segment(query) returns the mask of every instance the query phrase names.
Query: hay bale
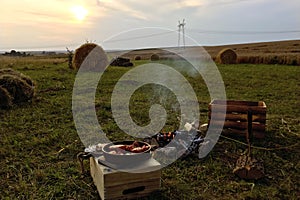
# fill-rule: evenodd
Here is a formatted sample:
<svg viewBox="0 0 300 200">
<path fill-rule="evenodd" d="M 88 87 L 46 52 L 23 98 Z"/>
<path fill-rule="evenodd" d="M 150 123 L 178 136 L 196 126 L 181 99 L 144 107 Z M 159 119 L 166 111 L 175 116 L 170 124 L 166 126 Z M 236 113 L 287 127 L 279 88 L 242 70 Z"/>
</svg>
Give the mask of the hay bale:
<svg viewBox="0 0 300 200">
<path fill-rule="evenodd" d="M 222 64 L 236 64 L 237 62 L 237 55 L 235 51 L 231 49 L 227 48 L 222 50 L 218 53 L 218 54 L 216 58 L 216 62 Z"/>
<path fill-rule="evenodd" d="M 14 104 L 19 104 L 21 103 L 30 101 L 33 97 L 35 93 L 35 85 L 33 81 L 27 76 L 10 68 L 5 68 L 7 69 L 0 69 L 0 107 L 9 107 L 13 105 Z"/>
<path fill-rule="evenodd" d="M 159 59 L 159 55 L 155 54 L 153 54 L 152 56 L 151 54 L 150 60 L 153 61 L 158 61 Z"/>
<path fill-rule="evenodd" d="M 1 86 L 0 87 L 0 108 L 6 108 L 11 107 L 13 103 L 12 101 L 13 99 L 7 90 Z"/>
<path fill-rule="evenodd" d="M 34 94 L 34 88 L 25 81 L 20 78 L 20 77 L 8 74 L 5 74 L 0 76 L 0 86 L 3 88 L 5 88 L 13 99 L 13 103 L 15 104 L 19 104 L 25 102 L 27 102 L 33 98 Z"/>
<path fill-rule="evenodd" d="M 79 69 L 81 65 L 85 59 L 89 54 L 97 45 L 98 44 L 91 43 L 87 43 L 82 45 L 77 49 L 76 48 L 72 61 L 72 65 L 73 69 Z"/>
<path fill-rule="evenodd" d="M 130 59 L 121 57 L 118 57 L 114 59 L 113 60 L 110 65 L 111 66 L 118 66 L 125 67 L 129 67 L 133 66 L 133 63 L 130 62 Z"/>
<path fill-rule="evenodd" d="M 7 74 L 11 75 L 16 76 L 23 80 L 29 85 L 33 87 L 35 86 L 35 85 L 31 78 L 25 75 L 10 68 L 3 68 L 5 69 L 0 69 L 0 76 L 6 74 Z"/>
<path fill-rule="evenodd" d="M 141 60 L 141 56 L 137 56 L 136 55 L 135 60 Z"/>
</svg>

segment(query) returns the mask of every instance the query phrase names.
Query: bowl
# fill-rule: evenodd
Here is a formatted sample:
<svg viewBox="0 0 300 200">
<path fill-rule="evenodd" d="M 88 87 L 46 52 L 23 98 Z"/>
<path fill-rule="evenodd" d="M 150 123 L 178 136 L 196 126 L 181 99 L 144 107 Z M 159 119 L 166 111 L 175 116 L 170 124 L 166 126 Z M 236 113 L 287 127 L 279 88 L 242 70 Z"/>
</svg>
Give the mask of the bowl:
<svg viewBox="0 0 300 200">
<path fill-rule="evenodd" d="M 105 145 L 102 150 L 105 160 L 106 161 L 114 164 L 121 165 L 126 165 L 130 166 L 133 165 L 137 165 L 145 161 L 151 157 L 151 156 L 150 152 L 151 148 L 150 144 L 140 141 L 119 141 L 117 142 L 113 142 Z M 146 146 L 147 147 L 144 151 L 137 153 L 129 151 L 126 151 L 120 148 L 123 145 L 131 145 L 134 143 L 140 147 Z"/>
</svg>

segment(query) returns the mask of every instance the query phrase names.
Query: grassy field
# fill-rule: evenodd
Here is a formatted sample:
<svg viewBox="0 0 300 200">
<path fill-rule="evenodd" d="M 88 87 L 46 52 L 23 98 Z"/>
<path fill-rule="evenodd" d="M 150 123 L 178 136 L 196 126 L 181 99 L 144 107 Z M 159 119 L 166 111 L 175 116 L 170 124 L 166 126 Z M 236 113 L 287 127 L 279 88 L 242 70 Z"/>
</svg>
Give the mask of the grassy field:
<svg viewBox="0 0 300 200">
<path fill-rule="evenodd" d="M 256 157 L 264 160 L 266 177 L 257 181 L 243 181 L 232 173 L 237 158 L 247 147 L 240 143 L 222 137 L 218 142 L 212 152 L 204 159 L 199 160 L 195 154 L 180 160 L 163 169 L 161 192 L 149 199 L 297 199 L 300 195 L 300 146 L 299 142 L 300 134 L 300 68 L 296 66 L 238 64 L 240 65 L 218 65 L 224 81 L 228 99 L 263 101 L 267 104 L 267 125 L 266 138 L 262 140 L 254 140 L 254 147 L 253 152 Z M 76 158 L 77 153 L 85 149 L 78 136 L 74 125 L 71 107 L 73 86 L 76 72 L 69 69 L 65 58 L 52 58 L 38 57 L 16 58 L 0 57 L 0 68 L 11 67 L 31 77 L 37 84 L 37 93 L 32 103 L 20 106 L 7 110 L 0 110 L 0 199 L 99 199 L 97 191 L 90 176 L 81 176 L 79 165 Z M 105 74 L 95 103 L 99 121 L 110 138 L 117 140 L 126 138 L 113 121 L 110 109 L 109 95 L 119 77 L 131 68 L 111 67 Z M 139 124 L 147 123 L 147 110 L 149 103 L 147 95 L 144 91 L 152 91 L 147 87 L 135 94 L 132 98 L 132 106 L 137 106 L 132 112 L 134 121 Z M 206 88 L 202 81 L 190 79 L 192 84 L 196 91 L 202 94 L 198 96 L 201 114 L 201 123 L 207 122 L 208 105 L 210 101 Z M 166 128 L 172 130 L 176 128 L 176 112 L 168 120 Z M 245 143 L 240 137 L 235 139 Z"/>
<path fill-rule="evenodd" d="M 300 54 L 299 56 L 300 48 L 300 40 L 288 40 L 284 41 L 262 42 L 258 43 L 238 44 L 225 45 L 217 46 L 202 46 L 214 60 L 220 51 L 226 48 L 229 48 L 235 51 L 237 55 L 237 63 L 242 64 L 275 64 L 296 65 L 300 66 Z M 162 58 L 166 58 L 165 53 L 158 49 L 144 49 L 140 50 L 137 50 L 126 53 L 126 56 L 134 60 L 137 55 L 144 59 L 149 59 L 152 54 L 157 54 Z M 187 47 L 186 50 L 189 51 L 201 51 L 197 46 L 195 47 Z M 175 50 L 173 47 L 168 50 Z"/>
</svg>

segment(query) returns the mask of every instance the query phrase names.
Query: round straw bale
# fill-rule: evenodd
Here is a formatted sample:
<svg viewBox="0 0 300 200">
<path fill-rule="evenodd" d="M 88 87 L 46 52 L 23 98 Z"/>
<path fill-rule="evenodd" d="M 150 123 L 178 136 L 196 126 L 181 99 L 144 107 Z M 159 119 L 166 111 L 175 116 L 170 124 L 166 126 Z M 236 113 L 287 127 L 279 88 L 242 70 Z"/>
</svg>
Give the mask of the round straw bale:
<svg viewBox="0 0 300 200">
<path fill-rule="evenodd" d="M 141 60 L 141 55 L 140 57 L 139 55 L 135 57 L 135 60 Z"/>
<path fill-rule="evenodd" d="M 150 61 L 155 61 L 159 60 L 159 55 L 155 54 L 153 54 L 154 55 L 151 55 L 150 59 L 152 60 Z"/>
<path fill-rule="evenodd" d="M 129 58 L 117 57 L 115 58 L 114 58 L 110 64 L 110 66 L 118 66 L 125 67 L 129 67 L 133 66 L 133 63 L 131 63 Z"/>
<path fill-rule="evenodd" d="M 0 87 L 0 108 L 4 108 L 11 107 L 13 103 L 12 102 L 13 99 L 7 90 L 1 86 Z"/>
<path fill-rule="evenodd" d="M 73 69 L 79 69 L 83 62 L 90 53 L 95 47 L 100 47 L 98 48 L 96 53 L 98 57 L 98 53 L 99 54 L 99 58 L 101 61 L 99 62 L 108 62 L 107 59 L 107 57 L 104 51 L 101 47 L 96 44 L 92 43 L 88 43 L 81 45 L 77 50 L 76 48 L 72 61 L 72 65 Z M 95 63 L 85 63 L 91 66 L 93 66 L 98 65 Z"/>
<path fill-rule="evenodd" d="M 23 102 L 27 102 L 33 98 L 34 94 L 34 86 L 28 84 L 26 81 L 19 77 L 15 75 L 7 74 L 3 74 L 1 75 L 0 76 L 0 85 L 1 87 L 6 89 L 9 94 L 13 99 L 12 103 L 18 104 Z"/>
<path fill-rule="evenodd" d="M 218 54 L 216 58 L 216 62 L 222 64 L 236 64 L 237 62 L 237 55 L 235 51 L 231 49 L 227 48 L 222 50 L 218 53 Z"/>
<path fill-rule="evenodd" d="M 21 73 L 10 68 L 3 68 L 5 69 L 0 69 L 0 76 L 4 74 L 8 74 L 11 75 L 16 76 L 23 80 L 29 85 L 33 87 L 35 86 L 35 84 L 30 77 L 27 76 Z"/>
</svg>

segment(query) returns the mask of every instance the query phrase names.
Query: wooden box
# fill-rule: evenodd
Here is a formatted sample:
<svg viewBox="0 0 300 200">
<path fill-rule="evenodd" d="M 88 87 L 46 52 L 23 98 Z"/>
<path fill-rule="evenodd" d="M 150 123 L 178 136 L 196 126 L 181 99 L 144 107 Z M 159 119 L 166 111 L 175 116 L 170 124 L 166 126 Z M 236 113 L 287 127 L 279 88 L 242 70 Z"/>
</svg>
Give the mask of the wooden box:
<svg viewBox="0 0 300 200">
<path fill-rule="evenodd" d="M 248 129 L 248 123 L 247 114 L 250 109 L 252 112 L 252 126 L 253 134 L 254 138 L 264 138 L 265 134 L 266 122 L 266 113 L 267 109 L 266 104 L 262 101 L 254 102 L 250 101 L 222 100 L 213 100 L 209 105 L 209 126 L 212 127 L 220 125 L 222 122 L 221 118 L 225 115 L 221 113 L 223 112 L 225 107 L 226 113 L 222 134 L 231 134 L 235 135 L 246 136 Z M 213 120 L 211 114 L 213 108 L 216 114 Z"/>
<path fill-rule="evenodd" d="M 138 198 L 148 196 L 152 193 L 156 192 L 160 189 L 161 181 L 161 175 L 160 164 L 156 161 L 154 159 L 150 159 L 144 163 L 148 170 L 155 170 L 151 171 L 139 173 L 130 173 L 122 171 L 117 171 L 109 167 L 99 164 L 98 161 L 99 158 L 90 157 L 90 163 L 91 175 L 96 186 L 99 194 L 102 200 L 128 199 Z M 142 170 L 144 166 L 139 166 L 140 168 L 138 170 Z"/>
</svg>

